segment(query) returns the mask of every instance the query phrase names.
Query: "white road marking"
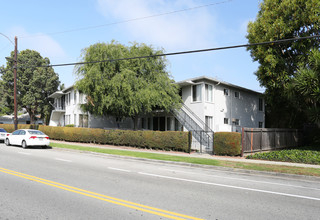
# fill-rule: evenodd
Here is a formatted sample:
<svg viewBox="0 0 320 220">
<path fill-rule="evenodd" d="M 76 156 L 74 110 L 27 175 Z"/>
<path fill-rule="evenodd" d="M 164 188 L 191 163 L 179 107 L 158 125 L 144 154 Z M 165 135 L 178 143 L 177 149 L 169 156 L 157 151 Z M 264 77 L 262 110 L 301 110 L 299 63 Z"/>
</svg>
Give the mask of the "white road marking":
<svg viewBox="0 0 320 220">
<path fill-rule="evenodd" d="M 71 162 L 73 161 L 69 160 L 59 158 L 55 158 L 55 160 L 66 162 Z"/>
<path fill-rule="evenodd" d="M 132 172 L 130 170 L 120 169 L 118 168 L 108 167 L 108 169 L 120 171 L 127 172 Z"/>
<path fill-rule="evenodd" d="M 205 175 L 207 176 L 220 178 L 225 179 L 237 180 L 242 181 L 248 182 L 261 183 L 273 185 L 276 185 L 290 187 L 301 188 L 315 190 L 320 190 L 320 188 L 314 188 L 310 187 L 300 186 L 289 184 L 276 183 L 272 182 L 264 181 L 252 180 L 240 178 L 231 177 L 219 176 L 220 175 L 203 174 L 201 172 L 201 175 Z M 193 172 L 179 171 L 167 169 L 163 169 L 161 170 L 165 170 L 177 173 L 179 172 L 183 173 L 192 174 L 198 174 Z"/>
<path fill-rule="evenodd" d="M 26 155 L 31 155 L 31 153 L 23 152 L 18 152 L 18 153 Z"/>
<path fill-rule="evenodd" d="M 167 176 L 152 174 L 148 173 L 138 172 L 139 174 L 157 177 L 162 178 L 170 179 L 188 182 L 203 184 L 231 188 L 243 190 L 258 192 L 271 194 L 285 196 L 299 198 L 313 200 L 320 201 L 320 198 L 311 197 L 298 195 L 285 193 L 257 189 L 244 187 L 233 186 L 231 185 L 222 184 L 207 182 L 194 180 L 188 179 L 179 178 Z"/>
</svg>

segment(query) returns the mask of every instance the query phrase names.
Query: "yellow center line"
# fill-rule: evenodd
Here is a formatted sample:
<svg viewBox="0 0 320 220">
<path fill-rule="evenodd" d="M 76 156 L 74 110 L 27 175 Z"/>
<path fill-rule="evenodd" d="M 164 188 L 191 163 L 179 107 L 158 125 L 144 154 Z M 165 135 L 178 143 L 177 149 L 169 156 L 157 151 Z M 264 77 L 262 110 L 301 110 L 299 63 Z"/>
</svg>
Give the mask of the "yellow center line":
<svg viewBox="0 0 320 220">
<path fill-rule="evenodd" d="M 104 201 L 122 206 L 138 210 L 149 213 L 168 218 L 177 220 L 186 219 L 200 220 L 202 219 L 198 218 L 181 214 L 160 209 L 140 204 L 112 197 L 89 191 L 74 187 L 48 180 L 33 176 L 27 174 L 21 173 L 3 168 L 0 167 L 0 172 L 1 172 L 16 176 L 33 181 L 51 186 L 61 189 L 79 194 L 86 196 Z"/>
</svg>

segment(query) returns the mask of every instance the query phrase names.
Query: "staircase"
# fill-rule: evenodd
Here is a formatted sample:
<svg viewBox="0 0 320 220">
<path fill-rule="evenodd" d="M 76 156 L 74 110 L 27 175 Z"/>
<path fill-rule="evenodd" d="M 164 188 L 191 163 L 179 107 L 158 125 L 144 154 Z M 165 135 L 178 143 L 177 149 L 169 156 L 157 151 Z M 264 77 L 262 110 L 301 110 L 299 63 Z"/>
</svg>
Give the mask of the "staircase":
<svg viewBox="0 0 320 220">
<path fill-rule="evenodd" d="M 204 152 L 213 154 L 213 132 L 211 128 L 205 123 L 189 108 L 184 104 L 182 104 L 182 107 L 178 110 L 176 109 L 172 111 L 172 112 L 175 117 L 187 130 L 192 132 L 192 136 L 200 145 L 200 152 L 202 153 Z M 202 148 L 204 145 L 204 149 Z"/>
</svg>

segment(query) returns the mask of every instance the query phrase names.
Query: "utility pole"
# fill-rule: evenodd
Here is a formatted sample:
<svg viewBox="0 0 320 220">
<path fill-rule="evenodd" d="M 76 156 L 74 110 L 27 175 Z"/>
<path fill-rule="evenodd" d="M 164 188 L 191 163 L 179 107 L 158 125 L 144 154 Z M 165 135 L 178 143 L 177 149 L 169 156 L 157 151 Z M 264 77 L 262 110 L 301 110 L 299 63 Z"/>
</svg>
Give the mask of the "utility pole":
<svg viewBox="0 0 320 220">
<path fill-rule="evenodd" d="M 14 76 L 14 129 L 17 130 L 18 128 L 17 110 L 17 38 L 15 35 L 15 40 L 14 57 L 14 72 L 13 70 Z"/>
</svg>

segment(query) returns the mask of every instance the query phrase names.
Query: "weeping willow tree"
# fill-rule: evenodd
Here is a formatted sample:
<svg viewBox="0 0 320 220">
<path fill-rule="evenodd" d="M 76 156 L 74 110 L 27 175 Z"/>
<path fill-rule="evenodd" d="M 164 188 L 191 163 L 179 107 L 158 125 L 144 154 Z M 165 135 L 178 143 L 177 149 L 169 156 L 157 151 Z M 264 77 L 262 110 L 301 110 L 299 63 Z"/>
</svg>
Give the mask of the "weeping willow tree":
<svg viewBox="0 0 320 220">
<path fill-rule="evenodd" d="M 110 43 L 98 43 L 83 49 L 81 59 L 86 63 L 76 67 L 76 72 L 80 78 L 76 84 L 76 88 L 87 96 L 87 103 L 82 106 L 83 110 L 97 116 L 114 116 L 120 118 L 131 117 L 134 121 L 135 128 L 137 128 L 137 123 L 138 115 L 149 113 L 156 109 L 169 111 L 180 106 L 181 100 L 178 92 L 179 88 L 171 78 L 166 68 L 167 64 L 166 58 L 162 56 L 155 56 L 163 53 L 163 50 L 156 50 L 152 47 L 144 44 L 132 43 L 129 47 L 114 41 Z M 146 58 L 118 60 L 124 58 L 141 57 L 146 56 Z M 93 61 L 110 60 L 106 62 L 95 62 Z"/>
</svg>

